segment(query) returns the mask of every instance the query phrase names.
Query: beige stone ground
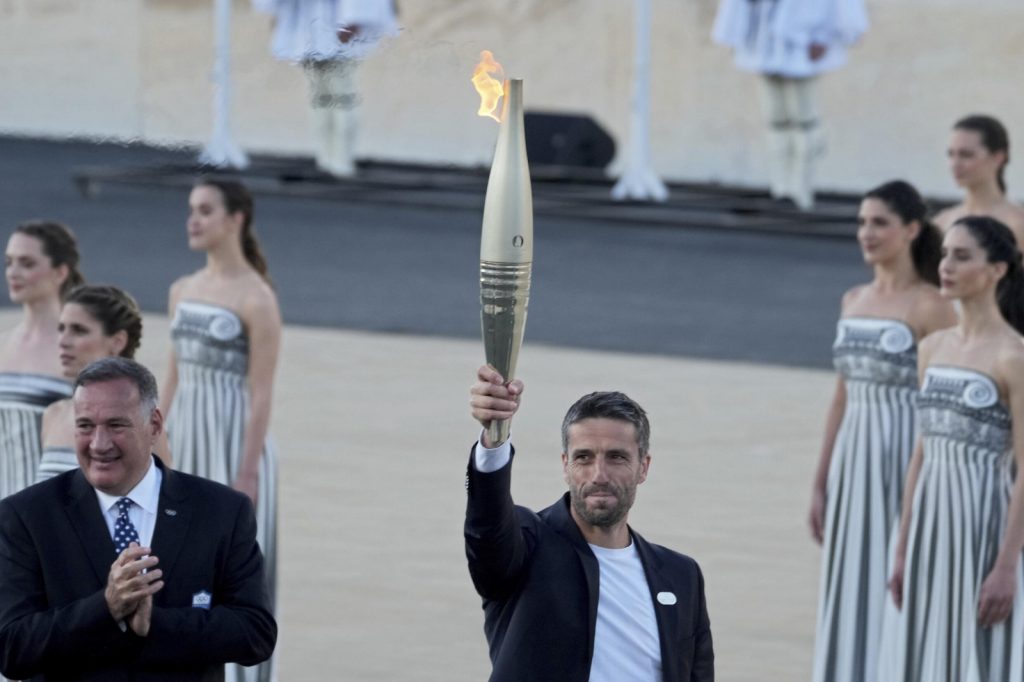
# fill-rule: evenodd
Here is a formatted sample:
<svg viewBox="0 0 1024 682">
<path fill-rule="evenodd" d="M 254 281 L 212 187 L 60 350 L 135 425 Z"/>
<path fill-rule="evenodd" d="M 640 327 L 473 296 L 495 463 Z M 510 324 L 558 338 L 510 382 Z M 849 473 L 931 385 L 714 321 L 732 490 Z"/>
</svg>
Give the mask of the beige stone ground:
<svg viewBox="0 0 1024 682">
<path fill-rule="evenodd" d="M 488 664 L 479 603 L 468 578 L 461 539 L 465 464 L 476 430 L 468 414 L 468 387 L 483 354 L 479 342 L 289 327 L 277 380 L 273 429 L 281 457 L 280 677 L 282 681 L 471 681 L 487 679 Z M 527 342 L 519 370 L 528 387 L 512 434 L 518 450 L 513 491 L 518 502 L 537 508 L 548 505 L 564 490 L 559 463 L 558 425 L 566 407 L 583 392 L 604 388 L 623 389 L 648 409 L 653 423 L 651 476 L 639 491 L 631 522 L 646 537 L 694 556 L 703 566 L 721 681 L 803 680 L 809 677 L 820 552 L 805 532 L 804 515 L 831 376 L 824 372 L 543 347 Z M 141 357 L 161 377 L 167 360 L 167 320 L 149 316 Z M 0 328 L 10 326 L 12 314 L 0 314 Z"/>
</svg>

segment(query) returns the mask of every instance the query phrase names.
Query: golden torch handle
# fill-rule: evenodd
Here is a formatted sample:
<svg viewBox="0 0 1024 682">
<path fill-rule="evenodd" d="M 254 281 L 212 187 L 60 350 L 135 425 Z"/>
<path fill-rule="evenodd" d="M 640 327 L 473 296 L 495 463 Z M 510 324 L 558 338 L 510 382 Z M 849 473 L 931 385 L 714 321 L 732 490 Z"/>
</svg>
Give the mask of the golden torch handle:
<svg viewBox="0 0 1024 682">
<path fill-rule="evenodd" d="M 499 133 L 487 188 L 481 236 L 480 287 L 482 333 L 487 363 L 493 366 L 507 382 L 513 380 L 526 322 L 533 255 L 533 229 L 532 192 L 526 153 L 523 117 L 522 80 L 511 80 L 504 83 L 504 104 Z M 488 439 L 496 445 L 508 438 L 508 423 L 495 420 L 488 429 Z"/>
<path fill-rule="evenodd" d="M 525 327 L 530 289 L 532 264 L 496 263 L 482 261 L 480 268 L 480 286 L 482 331 L 487 363 L 496 369 L 508 382 L 513 378 Z M 507 421 L 493 420 L 487 429 L 488 440 L 495 444 L 503 442 L 508 438 L 509 426 Z"/>
</svg>

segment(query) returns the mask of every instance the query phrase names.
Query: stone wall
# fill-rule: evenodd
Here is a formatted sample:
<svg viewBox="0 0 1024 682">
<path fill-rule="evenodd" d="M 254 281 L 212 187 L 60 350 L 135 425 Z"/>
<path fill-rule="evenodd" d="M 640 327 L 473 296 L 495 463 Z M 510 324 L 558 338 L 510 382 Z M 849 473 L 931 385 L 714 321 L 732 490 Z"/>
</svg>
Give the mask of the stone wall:
<svg viewBox="0 0 1024 682">
<path fill-rule="evenodd" d="M 530 109 L 590 113 L 624 145 L 628 122 L 632 45 L 632 3 L 621 0 L 403 0 L 401 35 L 385 44 L 358 73 L 364 97 L 359 155 L 379 159 L 467 165 L 488 163 L 495 134 L 493 123 L 475 116 L 476 98 L 467 79 L 481 49 L 491 49 L 510 75 L 524 77 L 527 105 Z M 210 134 L 212 114 L 213 0 L 0 0 L 0 132 L 47 136 L 98 136 L 171 144 L 201 144 Z M 829 150 L 820 171 L 822 187 L 856 192 L 885 179 L 903 175 L 931 194 L 956 195 L 943 154 L 951 122 L 967 112 L 990 112 L 1002 118 L 1018 141 L 1024 133 L 1024 89 L 1017 88 L 1014 65 L 1024 63 L 1024 5 L 1018 0 L 899 0 L 868 0 L 872 28 L 845 68 L 820 80 L 820 100 L 827 124 Z M 666 179 L 763 185 L 766 178 L 757 77 L 734 70 L 729 53 L 709 41 L 716 0 L 653 0 L 652 133 L 654 165 Z M 268 54 L 269 21 L 241 0 L 234 3 L 235 138 L 249 150 L 309 154 L 312 144 L 305 104 L 305 82 L 300 68 L 274 62 Z M 1009 185 L 1024 197 L 1024 162 L 1009 167 Z"/>
</svg>

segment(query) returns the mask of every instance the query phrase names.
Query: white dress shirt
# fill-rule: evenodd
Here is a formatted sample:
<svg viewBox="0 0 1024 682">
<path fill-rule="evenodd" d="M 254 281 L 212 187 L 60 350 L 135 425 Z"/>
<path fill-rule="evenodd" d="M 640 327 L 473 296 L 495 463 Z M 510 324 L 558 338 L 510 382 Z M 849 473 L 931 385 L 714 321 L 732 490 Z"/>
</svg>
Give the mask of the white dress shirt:
<svg viewBox="0 0 1024 682">
<path fill-rule="evenodd" d="M 492 473 L 500 469 L 506 465 L 511 458 L 511 436 L 494 448 L 485 448 L 482 443 L 483 431 L 476 445 L 474 453 L 474 461 L 477 471 L 484 473 Z"/>
<path fill-rule="evenodd" d="M 141 546 L 149 547 L 152 541 L 158 509 L 159 496 L 162 479 L 162 472 L 151 459 L 149 469 L 140 482 L 124 496 L 113 496 L 96 489 L 94 489 L 111 537 L 114 537 L 115 524 L 119 514 L 116 504 L 121 497 L 128 497 L 134 503 L 130 508 L 128 515 L 139 536 Z"/>
</svg>

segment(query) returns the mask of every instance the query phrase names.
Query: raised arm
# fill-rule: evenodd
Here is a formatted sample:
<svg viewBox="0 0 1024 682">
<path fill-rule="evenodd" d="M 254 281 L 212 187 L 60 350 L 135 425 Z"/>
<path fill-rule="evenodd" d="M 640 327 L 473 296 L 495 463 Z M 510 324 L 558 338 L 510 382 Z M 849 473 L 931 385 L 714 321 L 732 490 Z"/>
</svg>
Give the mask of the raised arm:
<svg viewBox="0 0 1024 682">
<path fill-rule="evenodd" d="M 511 420 L 518 409 L 523 388 L 522 381 L 514 380 L 506 386 L 503 377 L 492 367 L 485 365 L 478 369 L 476 381 L 471 388 L 471 415 L 480 423 L 484 430 L 481 443 L 487 449 L 498 447 L 501 443 L 489 443 L 486 431 L 492 420 Z"/>
<path fill-rule="evenodd" d="M 473 447 L 467 472 L 467 507 L 464 531 L 466 550 L 470 573 L 479 594 L 486 598 L 499 599 L 514 586 L 530 551 L 510 493 L 512 452 L 509 443 L 500 444 L 487 442 L 486 429 L 492 419 L 511 419 L 517 411 L 523 388 L 522 381 L 514 381 L 506 386 L 501 375 L 489 366 L 478 369 L 477 378 L 471 389 L 471 413 L 484 429 L 480 442 Z M 481 449 L 500 448 L 495 452 L 485 453 Z"/>
</svg>

